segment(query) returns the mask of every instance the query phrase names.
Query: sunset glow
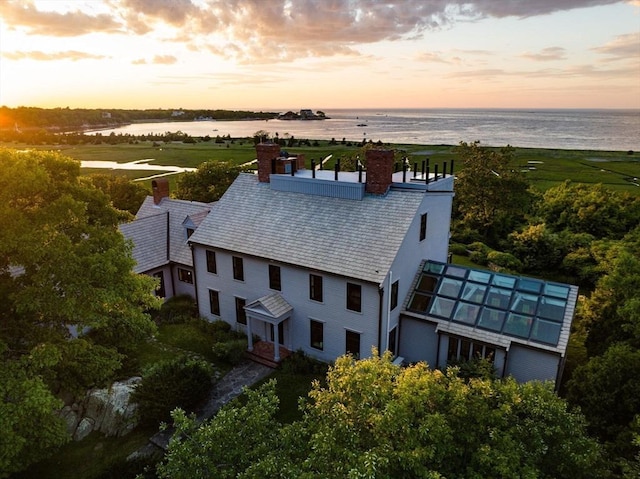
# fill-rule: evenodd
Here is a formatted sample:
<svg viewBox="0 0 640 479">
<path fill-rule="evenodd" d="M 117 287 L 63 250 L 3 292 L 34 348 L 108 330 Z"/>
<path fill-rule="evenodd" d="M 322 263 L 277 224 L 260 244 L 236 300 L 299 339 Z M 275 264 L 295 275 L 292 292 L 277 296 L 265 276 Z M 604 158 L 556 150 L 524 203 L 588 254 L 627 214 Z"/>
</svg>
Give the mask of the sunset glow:
<svg viewBox="0 0 640 479">
<path fill-rule="evenodd" d="M 0 4 L 0 105 L 85 108 L 283 109 L 378 108 L 640 108 L 640 3 L 636 1 L 582 0 L 497 1 L 361 0 L 32 0 L 3 0 Z"/>
</svg>

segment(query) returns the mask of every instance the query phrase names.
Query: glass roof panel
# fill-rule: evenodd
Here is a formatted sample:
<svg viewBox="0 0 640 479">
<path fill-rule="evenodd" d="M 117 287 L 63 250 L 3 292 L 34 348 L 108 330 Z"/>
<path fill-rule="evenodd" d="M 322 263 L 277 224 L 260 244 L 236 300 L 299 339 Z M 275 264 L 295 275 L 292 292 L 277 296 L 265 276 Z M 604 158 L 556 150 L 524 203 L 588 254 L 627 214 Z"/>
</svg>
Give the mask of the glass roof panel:
<svg viewBox="0 0 640 479">
<path fill-rule="evenodd" d="M 464 287 L 462 292 L 461 299 L 462 299 L 476 303 L 481 304 L 483 303 L 484 296 L 487 289 L 487 286 L 467 281 Z"/>
<path fill-rule="evenodd" d="M 509 313 L 504 327 L 503 329 L 503 333 L 527 339 L 529 336 L 531 325 L 533 321 L 533 317 L 513 313 Z"/>
<path fill-rule="evenodd" d="M 517 288 L 520 290 L 529 292 L 534 293 L 540 293 L 542 288 L 543 283 L 542 281 L 530 278 L 519 278 L 517 285 Z"/>
<path fill-rule="evenodd" d="M 441 274 L 444 270 L 445 265 L 443 264 L 435 263 L 428 261 L 424 264 L 423 272 L 431 272 L 437 274 Z"/>
<path fill-rule="evenodd" d="M 553 320 L 557 322 L 562 322 L 564 318 L 566 307 L 566 300 L 555 298 L 550 298 L 544 296 L 540 298 L 540 304 L 538 310 L 538 316 Z"/>
<path fill-rule="evenodd" d="M 490 282 L 491 278 L 491 273 L 486 272 L 477 270 L 470 270 L 469 272 L 468 279 L 478 282 L 487 284 Z"/>
<path fill-rule="evenodd" d="M 482 311 L 479 318 L 478 323 L 478 327 L 489 330 L 497 332 L 501 332 L 506 316 L 506 312 L 484 307 Z"/>
<path fill-rule="evenodd" d="M 441 279 L 440 285 L 438 289 L 438 294 L 441 295 L 457 298 L 459 294 L 462 287 L 463 282 L 459 280 L 454 279 L 445 277 Z"/>
<path fill-rule="evenodd" d="M 426 313 L 429 307 L 432 297 L 433 296 L 423 294 L 419 292 L 415 292 L 412 297 L 410 301 L 408 306 L 408 310 L 422 313 Z"/>
<path fill-rule="evenodd" d="M 435 277 L 430 275 L 423 274 L 418 283 L 416 287 L 417 290 L 425 292 L 432 292 L 435 290 L 438 280 L 439 279 Z"/>
<path fill-rule="evenodd" d="M 446 318 L 446 319 L 450 319 L 452 313 L 456 302 L 452 300 L 440 297 L 435 297 L 429 312 L 429 314 Z"/>
<path fill-rule="evenodd" d="M 570 288 L 567 286 L 555 284 L 547 283 L 544 287 L 544 294 L 549 296 L 553 296 L 561 298 L 568 298 Z"/>
<path fill-rule="evenodd" d="M 538 296 L 530 294 L 527 294 L 517 291 L 513 295 L 513 300 L 510 309 L 516 312 L 531 315 L 535 315 L 538 301 Z"/>
<path fill-rule="evenodd" d="M 511 299 L 512 291 L 510 290 L 494 287 L 490 287 L 489 292 L 485 300 L 485 305 L 497 308 L 508 310 Z"/>
<path fill-rule="evenodd" d="M 565 318 L 571 286 L 559 283 L 549 283 L 535 278 L 521 277 L 469 268 L 464 266 L 427 261 L 406 310 L 448 321 L 452 321 L 499 334 L 504 334 L 545 344 L 557 345 Z"/>
<path fill-rule="evenodd" d="M 515 277 L 508 276 L 500 274 L 495 274 L 492 281 L 493 285 L 499 286 L 507 288 L 514 288 L 516 281 Z"/>
<path fill-rule="evenodd" d="M 463 278 L 466 276 L 468 269 L 450 265 L 446 267 L 446 273 L 444 273 L 448 276 L 451 276 L 459 278 Z"/>
<path fill-rule="evenodd" d="M 531 332 L 531 339 L 540 342 L 555 345 L 557 345 L 561 330 L 561 324 L 559 323 L 549 321 L 542 319 L 536 319 Z"/>
<path fill-rule="evenodd" d="M 462 322 L 468 324 L 475 325 L 481 306 L 463 302 L 459 302 L 456 308 L 454 315 L 452 319 L 455 321 Z"/>
</svg>

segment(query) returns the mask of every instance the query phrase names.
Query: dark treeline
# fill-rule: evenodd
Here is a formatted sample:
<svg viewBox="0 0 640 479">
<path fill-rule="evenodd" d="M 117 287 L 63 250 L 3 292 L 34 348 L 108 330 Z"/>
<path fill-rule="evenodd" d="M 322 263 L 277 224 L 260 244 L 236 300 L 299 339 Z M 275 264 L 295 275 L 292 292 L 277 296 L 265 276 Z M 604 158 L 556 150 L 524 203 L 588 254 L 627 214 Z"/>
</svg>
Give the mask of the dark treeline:
<svg viewBox="0 0 640 479">
<path fill-rule="evenodd" d="M 55 129 L 64 131 L 80 129 L 110 127 L 137 122 L 154 121 L 228 120 L 271 119 L 277 117 L 278 113 L 270 112 L 262 112 L 223 110 L 218 109 L 214 110 L 155 109 L 139 110 L 107 109 L 80 109 L 60 108 L 47 109 L 32 107 L 24 107 L 10 108 L 3 105 L 0 109 L 0 129 L 31 129 L 36 128 Z"/>
</svg>

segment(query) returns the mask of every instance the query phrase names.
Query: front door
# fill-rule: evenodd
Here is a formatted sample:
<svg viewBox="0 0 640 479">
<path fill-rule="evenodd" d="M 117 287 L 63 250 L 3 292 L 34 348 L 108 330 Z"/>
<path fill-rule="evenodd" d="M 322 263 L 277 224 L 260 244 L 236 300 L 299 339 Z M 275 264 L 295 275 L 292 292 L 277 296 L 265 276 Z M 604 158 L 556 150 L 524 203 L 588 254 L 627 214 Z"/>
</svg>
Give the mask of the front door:
<svg viewBox="0 0 640 479">
<path fill-rule="evenodd" d="M 278 324 L 278 329 L 279 343 L 280 345 L 284 345 L 284 321 Z M 274 328 L 273 324 L 270 324 L 270 336 L 271 342 L 275 342 L 274 332 Z"/>
</svg>

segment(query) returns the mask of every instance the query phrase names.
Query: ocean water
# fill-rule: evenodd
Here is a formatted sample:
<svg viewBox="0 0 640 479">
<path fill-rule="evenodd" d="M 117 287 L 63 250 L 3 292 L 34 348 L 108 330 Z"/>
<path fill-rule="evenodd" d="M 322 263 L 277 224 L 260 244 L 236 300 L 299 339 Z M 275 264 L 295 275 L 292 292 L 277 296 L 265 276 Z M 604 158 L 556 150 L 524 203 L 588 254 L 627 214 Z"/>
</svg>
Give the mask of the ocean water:
<svg viewBox="0 0 640 479">
<path fill-rule="evenodd" d="M 278 120 L 169 122 L 134 124 L 114 129 L 100 131 L 104 135 L 114 133 L 145 134 L 181 131 L 193 136 L 214 136 L 248 137 L 263 129 L 273 136 L 285 137 L 292 136 L 299 139 L 331 139 L 353 141 L 371 140 L 375 142 L 417 144 L 440 144 L 455 145 L 462 141 L 469 142 L 478 141 L 487 146 L 503 146 L 508 145 L 529 148 L 596 150 L 640 151 L 640 110 L 487 109 L 321 109 L 330 119 L 318 121 L 292 121 Z"/>
</svg>

